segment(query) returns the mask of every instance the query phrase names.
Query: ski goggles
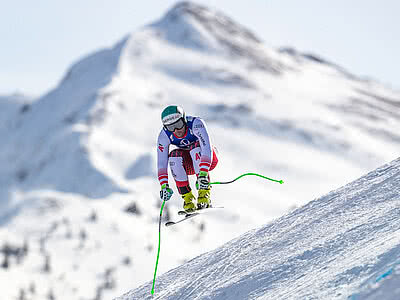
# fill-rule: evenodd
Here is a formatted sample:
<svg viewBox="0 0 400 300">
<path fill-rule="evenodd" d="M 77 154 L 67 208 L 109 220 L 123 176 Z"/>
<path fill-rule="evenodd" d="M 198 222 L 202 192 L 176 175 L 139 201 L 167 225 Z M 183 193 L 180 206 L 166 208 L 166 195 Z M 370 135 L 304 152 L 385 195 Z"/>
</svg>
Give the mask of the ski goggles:
<svg viewBox="0 0 400 300">
<path fill-rule="evenodd" d="M 179 120 L 174 123 L 168 125 L 164 125 L 167 130 L 172 132 L 176 129 L 180 130 L 181 129 L 185 126 L 185 123 L 183 119 L 181 117 Z"/>
</svg>

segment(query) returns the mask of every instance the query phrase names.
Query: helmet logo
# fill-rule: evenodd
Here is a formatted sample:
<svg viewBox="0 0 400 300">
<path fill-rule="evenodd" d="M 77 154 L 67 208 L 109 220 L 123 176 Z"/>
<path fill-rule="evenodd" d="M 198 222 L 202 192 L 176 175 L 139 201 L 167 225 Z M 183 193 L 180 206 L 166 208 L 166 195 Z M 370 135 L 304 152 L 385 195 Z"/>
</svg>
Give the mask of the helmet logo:
<svg viewBox="0 0 400 300">
<path fill-rule="evenodd" d="M 173 123 L 178 120 L 178 119 L 182 117 L 180 114 L 174 114 L 167 116 L 162 119 L 163 123 L 167 125 Z"/>
</svg>

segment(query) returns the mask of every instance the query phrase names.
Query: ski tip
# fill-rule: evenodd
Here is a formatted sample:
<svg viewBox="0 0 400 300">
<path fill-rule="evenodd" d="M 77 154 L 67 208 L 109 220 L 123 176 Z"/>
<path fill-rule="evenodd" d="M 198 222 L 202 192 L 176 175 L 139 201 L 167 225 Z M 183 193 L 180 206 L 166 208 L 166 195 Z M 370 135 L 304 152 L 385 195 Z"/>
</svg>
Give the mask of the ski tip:
<svg viewBox="0 0 400 300">
<path fill-rule="evenodd" d="M 166 227 L 176 224 L 175 222 L 170 221 L 166 223 L 165 224 Z"/>
</svg>

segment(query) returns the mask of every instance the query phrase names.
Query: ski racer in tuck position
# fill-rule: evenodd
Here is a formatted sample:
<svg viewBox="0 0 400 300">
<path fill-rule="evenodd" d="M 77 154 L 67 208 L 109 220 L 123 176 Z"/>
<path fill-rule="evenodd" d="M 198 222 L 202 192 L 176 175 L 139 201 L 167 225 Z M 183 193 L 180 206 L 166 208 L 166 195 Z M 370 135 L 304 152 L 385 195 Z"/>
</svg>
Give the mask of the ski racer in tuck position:
<svg viewBox="0 0 400 300">
<path fill-rule="evenodd" d="M 209 172 L 215 168 L 218 162 L 216 150 L 211 143 L 207 128 L 204 121 L 198 117 L 186 116 L 184 110 L 179 106 L 171 105 L 162 110 L 161 118 L 163 126 L 158 137 L 158 147 L 157 151 L 158 165 L 158 179 L 161 186 L 160 197 L 162 201 L 166 201 L 170 199 L 173 193 L 168 183 L 168 172 L 167 168 L 169 164 L 173 176 L 178 190 L 184 201 L 183 208 L 185 212 L 190 213 L 198 209 L 211 207 L 210 192 L 210 179 Z M 189 182 L 188 175 L 197 175 L 196 186 L 198 190 L 197 206 Z M 169 149 L 172 144 L 175 148 L 170 153 Z"/>
</svg>

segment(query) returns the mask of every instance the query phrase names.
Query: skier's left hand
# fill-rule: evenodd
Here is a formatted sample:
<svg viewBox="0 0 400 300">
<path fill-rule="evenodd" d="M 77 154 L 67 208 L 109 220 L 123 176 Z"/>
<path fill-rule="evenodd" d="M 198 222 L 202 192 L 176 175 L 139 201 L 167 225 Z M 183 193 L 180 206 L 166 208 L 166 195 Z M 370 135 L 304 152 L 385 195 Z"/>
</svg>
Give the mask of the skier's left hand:
<svg viewBox="0 0 400 300">
<path fill-rule="evenodd" d="M 173 191 L 169 186 L 168 184 L 164 184 L 161 186 L 160 197 L 161 201 L 167 201 L 172 197 Z"/>
<path fill-rule="evenodd" d="M 208 177 L 208 173 L 204 171 L 200 171 L 199 174 L 199 175 L 196 181 L 196 189 L 209 189 L 209 185 L 210 185 Z"/>
</svg>

